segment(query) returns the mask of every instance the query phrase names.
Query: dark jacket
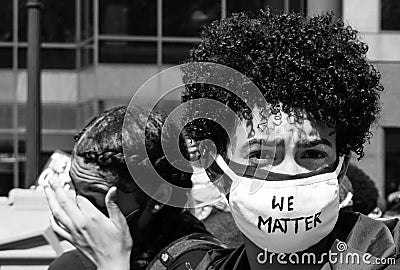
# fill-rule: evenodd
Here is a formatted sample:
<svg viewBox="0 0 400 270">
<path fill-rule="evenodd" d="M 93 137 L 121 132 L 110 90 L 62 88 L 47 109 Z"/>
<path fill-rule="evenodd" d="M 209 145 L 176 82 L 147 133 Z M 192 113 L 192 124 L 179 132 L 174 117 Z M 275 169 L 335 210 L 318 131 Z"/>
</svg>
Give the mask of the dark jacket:
<svg viewBox="0 0 400 270">
<path fill-rule="evenodd" d="M 377 221 L 369 218 L 359 213 L 349 212 L 341 212 L 337 223 L 333 231 L 325 238 L 320 242 L 301 253 L 298 253 L 300 259 L 303 252 L 312 253 L 316 255 L 316 263 L 311 265 L 290 265 L 289 258 L 281 259 L 289 263 L 285 265 L 279 264 L 276 259 L 269 265 L 265 264 L 265 269 L 306 269 L 339 270 L 350 269 L 352 270 L 385 269 L 389 270 L 400 269 L 400 221 L 396 219 L 384 221 Z M 182 256 L 172 265 L 167 269 L 191 269 L 195 270 L 199 269 L 220 270 L 249 270 L 250 268 L 244 246 L 243 245 L 236 249 L 215 249 L 207 251 L 188 252 Z M 382 258 L 392 258 L 391 261 L 386 260 L 384 264 Z M 327 258 L 330 250 L 332 260 Z M 200 252 L 203 259 L 198 259 Z M 322 257 L 322 253 L 327 254 Z M 197 259 L 192 261 L 192 257 Z"/>
<path fill-rule="evenodd" d="M 203 223 L 196 219 L 193 215 L 186 211 L 183 212 L 169 215 L 163 215 L 164 218 L 156 220 L 152 223 L 149 238 L 145 246 L 138 250 L 131 252 L 136 254 L 135 258 L 131 259 L 131 269 L 145 269 L 146 264 L 151 261 L 156 254 L 163 248 L 172 242 L 186 235 L 194 233 L 201 233 L 208 234 Z M 48 269 L 51 270 L 95 270 L 96 266 L 82 253 L 78 250 L 73 250 L 63 254 L 51 263 Z"/>
</svg>

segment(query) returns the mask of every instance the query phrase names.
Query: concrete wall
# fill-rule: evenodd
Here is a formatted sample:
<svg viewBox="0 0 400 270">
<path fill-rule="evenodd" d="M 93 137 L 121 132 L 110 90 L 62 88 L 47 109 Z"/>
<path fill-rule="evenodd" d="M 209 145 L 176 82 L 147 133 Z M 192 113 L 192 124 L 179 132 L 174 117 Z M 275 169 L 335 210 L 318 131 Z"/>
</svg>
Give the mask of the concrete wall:
<svg viewBox="0 0 400 270">
<path fill-rule="evenodd" d="M 11 102 L 15 100 L 14 79 L 14 73 L 10 70 L 0 70 L 0 100 L 3 102 L 7 102 L 7 101 Z"/>
<path fill-rule="evenodd" d="M 380 28 L 380 0 L 343 0 L 343 17 L 346 23 L 352 25 L 356 29 L 361 32 L 366 33 L 378 33 Z"/>
<path fill-rule="evenodd" d="M 307 3 L 307 14 L 310 15 L 315 15 L 319 14 L 323 12 L 333 11 L 336 16 L 342 16 L 342 0 L 308 0 Z"/>
<path fill-rule="evenodd" d="M 138 95 L 137 90 L 145 84 L 145 88 L 141 89 L 139 99 L 147 101 L 154 101 L 174 87 L 179 76 L 176 72 L 171 73 L 167 76 L 157 76 L 157 79 L 151 77 L 170 67 L 166 66 L 161 69 L 153 65 L 99 65 L 95 72 L 96 86 L 96 97 L 102 99 L 109 100 L 118 99 L 125 99 L 130 100 L 133 95 Z M 177 94 L 173 95 L 169 95 L 169 99 L 175 99 L 179 98 Z M 80 92 L 84 92 L 82 88 Z M 179 80 L 181 82 L 180 77 Z"/>
<path fill-rule="evenodd" d="M 73 71 L 43 71 L 41 76 L 42 88 L 42 101 L 45 103 L 76 103 L 78 99 L 77 96 L 77 73 Z M 15 92 L 16 90 L 18 102 L 26 102 L 27 96 L 27 80 L 26 71 L 19 71 L 16 76 L 15 76 L 13 71 L 2 70 L 0 73 L 0 100 L 13 102 L 15 99 Z M 16 85 L 13 84 L 15 79 Z"/>
</svg>

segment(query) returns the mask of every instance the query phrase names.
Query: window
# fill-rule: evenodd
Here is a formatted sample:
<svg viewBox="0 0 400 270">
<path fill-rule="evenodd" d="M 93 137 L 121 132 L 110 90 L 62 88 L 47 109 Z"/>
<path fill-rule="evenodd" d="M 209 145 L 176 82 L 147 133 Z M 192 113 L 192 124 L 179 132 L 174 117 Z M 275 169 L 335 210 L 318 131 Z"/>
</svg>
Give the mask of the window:
<svg viewBox="0 0 400 270">
<path fill-rule="evenodd" d="M 0 103 L 0 129 L 9 129 L 13 128 L 13 104 L 9 103 Z"/>
<path fill-rule="evenodd" d="M 82 41 L 87 40 L 91 38 L 93 38 L 93 0 L 81 0 L 80 3 L 81 3 L 80 8 L 80 35 L 79 39 Z"/>
<path fill-rule="evenodd" d="M 190 50 L 195 46 L 195 43 L 181 43 L 183 42 L 178 43 L 176 42 L 172 43 L 168 42 L 163 42 L 163 55 L 162 62 L 166 64 L 181 64 L 189 55 Z"/>
<path fill-rule="evenodd" d="M 0 60 L 1 58 L 0 64 L 0 68 L 12 68 L 13 64 L 13 60 L 12 45 L 8 46 L 0 46 Z"/>
<path fill-rule="evenodd" d="M 41 32 L 42 42 L 57 43 L 71 43 L 75 42 L 75 1 L 65 0 L 41 0 L 42 7 L 41 12 L 42 27 Z M 19 41 L 27 42 L 27 25 L 28 17 L 26 4 L 27 0 L 19 0 Z"/>
<path fill-rule="evenodd" d="M 7 196 L 9 191 L 13 188 L 14 180 L 14 166 L 17 162 L 19 166 L 19 179 L 23 179 L 24 174 L 23 173 L 25 164 L 24 160 L 25 156 L 25 146 L 24 141 L 20 140 L 18 141 L 19 151 L 17 158 L 16 159 L 14 155 L 13 142 L 13 134 L 4 132 L 0 132 L 0 196 Z"/>
<path fill-rule="evenodd" d="M 51 48 L 42 48 L 41 53 L 41 67 L 44 69 L 76 69 L 76 59 L 75 55 L 76 51 L 73 47 L 69 48 Z M 21 46 L 18 51 L 18 68 L 27 68 L 27 46 Z"/>
<path fill-rule="evenodd" d="M 381 29 L 384 30 L 400 30 L 400 1 L 396 0 L 382 0 L 381 5 Z"/>
<path fill-rule="evenodd" d="M 163 36 L 184 36 L 195 37 L 199 36 L 200 32 L 202 26 L 215 20 L 220 18 L 221 10 L 220 0 L 206 0 L 198 1 L 176 0 L 163 0 Z"/>
<path fill-rule="evenodd" d="M 157 0 L 99 0 L 99 12 L 100 10 L 99 19 L 100 23 L 99 28 L 100 35 L 104 34 L 109 35 L 156 35 L 156 21 L 157 12 L 156 8 Z"/>
<path fill-rule="evenodd" d="M 227 6 L 228 14 L 240 12 L 242 11 L 255 13 L 264 7 L 268 6 L 274 11 L 283 11 L 285 12 L 294 11 L 306 14 L 306 0 L 259 0 L 251 1 L 231 0 L 227 0 Z"/>
<path fill-rule="evenodd" d="M 13 5 L 12 0 L 5 0 L 1 2 L 0 13 L 1 20 L 0 21 L 0 60 L 1 58 L 0 64 L 0 68 L 12 68 L 13 63 L 12 56 L 13 26 Z"/>
<path fill-rule="evenodd" d="M 42 44 L 41 55 L 41 64 L 43 69 L 74 69 L 77 67 L 76 58 L 76 26 L 75 22 L 76 18 L 76 1 L 66 0 L 60 0 L 56 1 L 50 0 L 42 0 L 41 19 L 41 39 Z M 18 0 L 18 44 L 19 48 L 18 63 L 18 68 L 26 68 L 27 64 L 27 39 L 28 29 L 27 25 L 28 19 L 28 12 L 25 0 Z M 85 0 L 81 2 L 86 2 Z"/>
<path fill-rule="evenodd" d="M 145 1 L 141 0 L 99 0 L 99 62 L 106 63 L 137 63 L 156 64 L 157 60 L 157 45 L 156 41 L 157 27 L 157 8 L 156 10 L 157 0 L 151 0 Z"/>
<path fill-rule="evenodd" d="M 94 54 L 93 45 L 93 40 L 89 40 L 84 44 L 83 44 L 79 47 L 80 53 L 80 60 L 79 67 L 83 67 L 92 65 L 93 63 L 93 52 Z"/>
<path fill-rule="evenodd" d="M 76 130 L 78 126 L 78 115 L 77 117 L 78 109 L 77 111 L 78 106 L 73 104 L 60 104 L 42 103 L 42 129 L 61 130 Z M 20 128 L 26 127 L 26 103 L 18 103 L 18 123 Z"/>
<path fill-rule="evenodd" d="M 12 0 L 4 0 L 1 2 L 0 15 L 1 18 L 0 23 L 0 42 L 11 42 L 13 38 L 13 29 L 12 25 L 13 25 L 12 21 L 13 15 L 13 8 L 12 10 L 13 5 Z"/>
<path fill-rule="evenodd" d="M 157 59 L 157 46 L 156 42 L 143 42 L 113 41 L 101 41 L 99 47 L 100 45 L 99 61 L 105 63 L 146 63 L 155 64 Z"/>
</svg>

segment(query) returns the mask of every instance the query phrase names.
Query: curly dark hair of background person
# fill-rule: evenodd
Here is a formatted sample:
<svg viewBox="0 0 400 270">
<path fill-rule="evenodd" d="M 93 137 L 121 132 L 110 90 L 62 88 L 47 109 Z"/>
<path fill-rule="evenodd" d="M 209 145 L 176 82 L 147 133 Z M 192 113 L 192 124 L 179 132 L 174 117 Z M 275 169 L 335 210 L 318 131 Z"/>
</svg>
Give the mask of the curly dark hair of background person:
<svg viewBox="0 0 400 270">
<path fill-rule="evenodd" d="M 351 163 L 350 164 L 346 173 L 346 174 L 350 181 L 352 185 L 353 189 L 353 211 L 359 212 L 365 215 L 367 215 L 373 211 L 377 206 L 379 195 L 379 193 L 374 181 L 361 169 Z"/>
<path fill-rule="evenodd" d="M 126 160 L 132 164 L 140 164 L 148 157 L 152 165 L 159 175 L 163 177 L 167 182 L 180 187 L 191 188 L 190 173 L 184 172 L 178 169 L 167 161 L 161 143 L 161 134 L 165 119 L 161 114 L 153 111 L 147 120 L 143 119 L 144 116 L 140 107 L 130 108 L 128 109 L 124 106 L 118 106 L 104 112 L 99 116 L 93 119 L 88 123 L 82 131 L 75 136 L 74 141 L 79 142 L 74 149 L 74 155 L 84 157 L 86 163 L 95 163 L 107 177 L 105 180 L 121 189 L 122 191 L 129 192 L 134 182 L 126 164 Z M 183 136 L 180 136 L 179 141 L 180 149 L 184 157 L 188 159 L 188 155 Z M 175 127 L 169 125 L 168 129 L 164 129 L 163 137 L 167 140 L 176 140 L 177 139 L 166 133 Z M 129 157 L 124 157 L 122 136 L 124 140 L 125 147 L 130 147 L 129 152 L 135 154 Z M 142 143 L 145 135 L 145 148 Z M 175 131 L 171 134 L 180 134 Z"/>
<path fill-rule="evenodd" d="M 360 160 L 364 154 L 364 143 L 371 138 L 370 127 L 379 119 L 380 109 L 379 95 L 383 88 L 380 82 L 380 74 L 367 62 L 366 55 L 369 47 L 358 39 L 357 31 L 345 25 L 331 13 L 308 18 L 296 13 L 284 14 L 276 14 L 266 9 L 253 16 L 243 13 L 234 14 L 226 19 L 214 22 L 202 31 L 200 43 L 191 52 L 187 63 L 202 62 L 210 62 L 224 65 L 243 73 L 259 88 L 265 99 L 274 108 L 282 102 L 284 112 L 294 116 L 301 121 L 301 115 L 298 109 L 304 110 L 316 120 L 325 123 L 331 128 L 335 128 L 338 154 L 347 154 L 353 150 Z M 249 108 L 235 95 L 216 86 L 201 84 L 187 84 L 182 96 L 182 101 L 204 98 L 214 99 L 226 105 L 242 118 L 249 114 Z M 211 139 L 215 143 L 221 152 L 227 143 L 226 135 L 223 139 L 221 134 L 225 133 L 221 126 L 208 119 L 196 119 L 197 110 L 191 109 L 186 117 L 195 119 L 187 128 L 189 134 L 196 140 Z M 219 111 L 206 113 L 212 119 L 217 119 L 223 112 Z"/>
</svg>

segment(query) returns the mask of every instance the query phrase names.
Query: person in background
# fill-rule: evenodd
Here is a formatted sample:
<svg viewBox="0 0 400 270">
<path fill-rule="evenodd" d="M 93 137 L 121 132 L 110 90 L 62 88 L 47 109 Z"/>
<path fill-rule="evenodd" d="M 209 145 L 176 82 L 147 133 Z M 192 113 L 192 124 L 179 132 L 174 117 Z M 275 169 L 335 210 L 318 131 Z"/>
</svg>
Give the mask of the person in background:
<svg viewBox="0 0 400 270">
<path fill-rule="evenodd" d="M 193 173 L 191 179 L 193 185 L 191 195 L 191 202 L 193 206 L 192 213 L 200 220 L 206 220 L 212 213 L 213 209 L 217 209 L 221 211 L 230 211 L 225 198 L 219 191 L 217 187 L 213 185 L 208 176 L 205 170 L 202 166 L 200 161 L 199 142 L 196 142 L 190 139 L 186 139 L 186 143 L 188 147 L 189 154 L 192 164 Z M 206 192 L 204 191 L 206 188 Z"/>
<path fill-rule="evenodd" d="M 370 215 L 372 212 L 375 219 L 381 217 L 374 215 L 380 213 L 376 209 L 378 206 L 379 192 L 376 186 L 374 181 L 361 169 L 350 162 L 346 175 L 350 181 L 353 188 L 353 195 L 352 202 L 353 200 L 352 210 L 361 213 L 365 215 Z"/>
<path fill-rule="evenodd" d="M 354 193 L 353 189 L 352 184 L 347 176 L 346 174 L 339 185 L 339 197 L 340 205 L 339 205 L 341 210 L 349 211 L 353 211 L 353 193 Z"/>
<path fill-rule="evenodd" d="M 127 110 L 125 106 L 113 108 L 101 114 L 88 123 L 85 127 L 75 138 L 75 144 L 72 155 L 72 163 L 70 175 L 77 194 L 85 198 L 104 214 L 109 215 L 104 198 L 111 187 L 117 186 L 116 201 L 126 220 L 135 243 L 130 255 L 131 269 L 145 269 L 148 264 L 161 249 L 178 238 L 193 233 L 205 233 L 205 227 L 187 211 L 162 204 L 157 200 L 169 193 L 169 189 L 165 187 L 159 187 L 153 195 L 155 199 L 151 198 L 140 189 L 134 182 L 128 169 L 122 149 L 122 136 L 129 136 L 135 155 L 134 157 L 129 157 L 131 162 L 142 163 L 144 167 L 149 162 L 159 161 L 155 165 L 155 169 L 162 174 L 168 173 L 169 177 L 165 178 L 172 184 L 182 187 L 191 188 L 190 174 L 176 169 L 163 159 L 160 137 L 164 120 L 161 115 L 153 112 L 148 120 L 142 118 L 140 109 Z M 77 249 L 64 254 L 53 262 L 48 269 L 53 270 L 72 269 L 70 270 L 96 269 L 96 267 L 86 255 Z M 146 132 L 147 156 L 146 149 L 141 147 L 141 140 Z M 129 113 L 125 125 L 131 128 L 123 128 L 124 116 Z M 47 197 L 52 198 L 54 194 L 47 188 Z M 183 153 L 187 156 L 188 154 L 181 139 Z M 61 236 L 66 234 L 60 227 Z M 148 155 L 153 160 L 148 161 Z"/>
<path fill-rule="evenodd" d="M 399 190 L 394 192 L 390 193 L 387 198 L 387 209 L 384 214 L 384 217 L 388 218 L 393 217 L 400 217 L 400 185 L 398 188 Z"/>
<path fill-rule="evenodd" d="M 191 179 L 193 184 L 191 195 L 191 201 L 194 207 L 190 211 L 200 220 L 202 220 L 208 231 L 225 244 L 230 247 L 238 247 L 243 243 L 241 234 L 234 221 L 230 211 L 228 203 L 225 197 L 211 181 L 206 171 L 201 165 L 199 147 L 200 143 L 190 139 L 187 139 L 188 151 L 189 152 L 191 161 L 196 163 L 193 167 L 193 174 Z"/>
</svg>

